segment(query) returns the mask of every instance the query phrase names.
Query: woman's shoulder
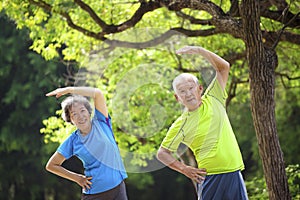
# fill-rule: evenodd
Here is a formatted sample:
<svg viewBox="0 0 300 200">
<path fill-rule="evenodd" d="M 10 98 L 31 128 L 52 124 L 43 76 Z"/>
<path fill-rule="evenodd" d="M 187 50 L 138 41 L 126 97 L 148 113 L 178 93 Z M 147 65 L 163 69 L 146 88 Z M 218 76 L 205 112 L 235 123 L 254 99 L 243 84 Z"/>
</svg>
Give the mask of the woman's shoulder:
<svg viewBox="0 0 300 200">
<path fill-rule="evenodd" d="M 111 118 L 109 114 L 108 117 L 104 116 L 104 114 L 100 112 L 100 111 L 95 108 L 94 120 L 95 119 L 101 121 L 107 122 L 105 121 L 111 120 Z"/>
</svg>

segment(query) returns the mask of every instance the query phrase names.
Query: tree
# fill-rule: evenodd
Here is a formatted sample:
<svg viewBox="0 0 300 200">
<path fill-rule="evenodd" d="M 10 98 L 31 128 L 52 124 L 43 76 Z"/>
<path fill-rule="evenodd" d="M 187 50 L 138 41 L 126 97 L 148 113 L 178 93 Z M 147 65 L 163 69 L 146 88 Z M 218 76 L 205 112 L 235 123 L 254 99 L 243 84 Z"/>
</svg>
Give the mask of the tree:
<svg viewBox="0 0 300 200">
<path fill-rule="evenodd" d="M 32 48 L 49 60 L 57 55 L 56 49 L 64 47 L 63 53 L 66 59 L 73 59 L 81 62 L 86 55 L 82 52 L 110 52 L 119 48 L 140 49 L 149 48 L 163 43 L 171 37 L 179 34 L 196 38 L 208 37 L 213 38 L 214 35 L 221 35 L 225 40 L 231 38 L 231 45 L 236 41 L 241 41 L 246 48 L 234 49 L 229 46 L 222 46 L 218 53 L 231 52 L 224 56 L 233 66 L 242 68 L 246 60 L 248 64 L 252 115 L 269 194 L 270 199 L 290 199 L 283 157 L 278 138 L 275 116 L 275 103 L 274 99 L 275 85 L 275 77 L 279 76 L 293 80 L 299 79 L 299 71 L 292 76 L 288 73 L 280 73 L 278 66 L 278 47 L 287 43 L 299 46 L 300 42 L 299 27 L 300 21 L 298 9 L 300 5 L 295 1 L 249 1 L 245 0 L 241 2 L 234 0 L 228 1 L 162 0 L 144 1 L 110 2 L 96 3 L 92 0 L 56 1 L 29 0 L 25 1 L 16 0 L 12 1 L 4 1 L 1 5 L 10 17 L 17 21 L 18 27 L 27 26 L 31 31 L 31 37 L 34 41 Z M 146 41 L 135 41 L 128 36 L 127 40 L 120 40 L 120 33 L 130 33 L 133 27 L 137 28 L 158 25 L 159 22 L 163 31 Z M 235 76 L 232 80 L 230 89 L 246 80 Z M 182 67 L 180 58 L 173 58 L 178 61 L 177 69 L 183 71 L 193 71 Z M 216 47 L 216 43 L 211 40 L 209 45 Z M 294 55 L 292 50 L 290 57 Z M 234 92 L 228 94 L 234 96 Z M 119 65 L 125 67 L 124 63 Z M 208 45 L 202 42 L 197 43 Z M 295 61 L 297 67 L 299 63 Z"/>
<path fill-rule="evenodd" d="M 0 199 L 33 199 L 37 199 L 46 198 L 53 193 L 52 188 L 56 188 L 56 193 L 61 197 L 58 199 L 68 199 L 71 195 L 66 196 L 62 186 L 66 181 L 63 180 L 58 183 L 54 182 L 55 178 L 44 170 L 46 160 L 52 152 L 47 151 L 43 142 L 43 138 L 39 131 L 43 127 L 42 120 L 53 113 L 57 103 L 51 99 L 44 98 L 45 93 L 53 89 L 55 84 L 65 84 L 62 77 L 65 72 L 65 66 L 59 62 L 46 62 L 41 56 L 29 49 L 31 42 L 28 36 L 28 30 L 16 30 L 15 24 L 2 13 L 0 13 L 0 26 L 5 28 L 0 33 L 0 42 L 1 46 L 0 61 L 1 102 L 0 109 L 0 172 L 2 177 L 0 181 Z M 70 184 L 70 190 L 73 188 Z M 73 198 L 76 198 L 74 194 Z"/>
</svg>

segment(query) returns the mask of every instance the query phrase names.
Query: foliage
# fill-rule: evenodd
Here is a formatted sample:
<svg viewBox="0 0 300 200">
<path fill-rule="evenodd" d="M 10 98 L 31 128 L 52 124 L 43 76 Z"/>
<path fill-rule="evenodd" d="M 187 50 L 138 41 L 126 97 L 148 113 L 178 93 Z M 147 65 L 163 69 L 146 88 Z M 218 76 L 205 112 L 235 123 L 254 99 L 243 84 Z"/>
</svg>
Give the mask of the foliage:
<svg viewBox="0 0 300 200">
<path fill-rule="evenodd" d="M 245 182 L 249 199 L 262 200 L 264 200 L 269 199 L 266 187 L 265 179 L 260 177 L 254 177 L 253 179 Z"/>
<path fill-rule="evenodd" d="M 286 169 L 288 178 L 289 178 L 288 180 L 290 188 L 292 198 L 295 199 L 300 199 L 300 168 L 299 164 L 295 165 L 289 165 Z"/>
<path fill-rule="evenodd" d="M 43 126 L 41 121 L 51 115 L 54 111 L 56 106 L 56 102 L 49 99 L 45 98 L 45 93 L 52 89 L 54 85 L 65 84 L 62 75 L 65 71 L 65 67 L 58 61 L 47 62 L 39 55 L 34 52 L 27 50 L 32 43 L 28 39 L 28 31 L 24 29 L 17 31 L 14 24 L 2 12 L 0 15 L 0 26 L 5 27 L 0 33 L 0 42 L 1 46 L 0 59 L 0 78 L 1 86 L 0 90 L 1 94 L 0 115 L 0 170 L 1 175 L 0 186 L 0 199 L 36 199 L 40 199 L 54 193 L 52 189 L 55 189 L 55 195 L 59 195 L 61 199 L 67 199 L 66 195 L 62 189 L 61 184 L 68 185 L 67 181 L 62 180 L 58 183 L 55 177 L 45 172 L 44 168 L 46 159 L 48 159 L 50 155 L 46 149 L 39 131 Z M 70 185 L 70 190 L 74 190 L 74 186 Z M 57 144 L 51 143 L 56 148 Z"/>
<path fill-rule="evenodd" d="M 268 199 L 268 195 L 266 187 L 265 179 L 262 177 L 254 177 L 253 179 L 246 181 L 246 185 L 249 199 L 262 200 Z M 292 198 L 292 199 L 296 199 L 295 200 L 300 198 L 300 169 L 299 164 L 295 165 L 289 165 L 286 169 L 287 174 L 288 178 L 289 186 Z"/>
<path fill-rule="evenodd" d="M 70 124 L 71 123 L 64 122 L 64 121 L 60 116 L 56 117 L 57 116 L 51 116 L 53 117 L 49 117 L 47 120 L 43 120 L 43 125 L 47 127 L 47 129 L 45 128 L 43 128 L 39 131 L 43 134 L 45 134 L 44 139 L 44 140 L 46 144 L 50 142 L 58 143 L 62 143 L 68 136 L 69 134 L 75 130 L 75 127 Z M 57 115 L 61 115 L 62 111 L 61 110 L 56 112 Z"/>
</svg>

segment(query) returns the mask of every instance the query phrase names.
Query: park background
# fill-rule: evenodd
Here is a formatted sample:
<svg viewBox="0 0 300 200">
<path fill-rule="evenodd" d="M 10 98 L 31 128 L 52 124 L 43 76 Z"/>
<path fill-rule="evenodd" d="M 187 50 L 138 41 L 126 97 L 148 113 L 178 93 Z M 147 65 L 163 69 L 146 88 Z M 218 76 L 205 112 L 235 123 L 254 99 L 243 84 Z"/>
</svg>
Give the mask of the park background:
<svg viewBox="0 0 300 200">
<path fill-rule="evenodd" d="M 243 172 L 250 199 L 268 199 L 268 191 L 252 117 L 248 66 L 246 61 L 245 44 L 241 41 L 225 34 L 214 35 L 189 39 L 181 36 L 172 39 L 173 33 L 169 35 L 170 39 L 154 47 L 146 48 L 108 48 L 92 38 L 88 39 L 76 31 L 68 29 L 62 19 L 54 22 L 47 28 L 47 19 L 37 23 L 40 10 L 23 16 L 24 22 L 19 17 L 23 11 L 12 11 L 15 2 L 11 0 L 12 4 L 1 3 L 0 30 L 0 80 L 1 84 L 0 129 L 0 175 L 0 199 L 49 199 L 80 199 L 80 187 L 76 184 L 58 177 L 45 171 L 45 164 L 60 143 L 73 128 L 60 119 L 60 100 L 45 97 L 45 93 L 58 87 L 87 85 L 96 86 L 107 92 L 108 103 L 114 122 L 114 130 L 124 158 L 129 170 L 129 177 L 126 181 L 129 199 L 134 200 L 162 199 L 167 200 L 196 199 L 192 182 L 182 175 L 156 163 L 155 153 L 168 127 L 181 114 L 181 109 L 173 99 L 170 82 L 176 73 L 185 71 L 195 73 L 205 86 L 211 77 L 208 64 L 193 56 L 179 57 L 174 54 L 175 50 L 187 44 L 199 45 L 217 53 L 231 62 L 230 80 L 227 89 L 229 93 L 227 109 L 241 149 L 246 167 Z M 299 41 L 296 37 L 295 42 L 285 41 L 277 45 L 278 62 L 275 85 L 276 119 L 277 134 L 283 154 L 290 195 L 294 199 L 300 199 L 300 147 L 300 126 Z M 142 43 L 144 39 L 152 39 L 174 25 L 170 21 L 177 18 L 166 9 L 162 9 L 145 16 L 140 27 L 114 37 Z M 119 23 L 124 16 L 134 12 L 134 3 L 130 7 L 125 3 L 113 8 L 112 1 L 108 1 L 105 10 L 122 9 L 124 13 L 115 14 L 113 23 Z M 65 43 L 55 46 L 45 39 L 51 37 L 54 42 L 55 27 L 59 33 L 64 31 Z M 73 158 L 66 162 L 63 166 L 78 172 L 82 170 L 80 160 Z M 270 30 L 285 30 L 273 21 L 265 20 L 263 28 Z M 186 162 L 193 163 L 188 149 L 180 158 Z M 299 25 L 286 30 L 299 35 Z M 298 8 L 299 4 L 289 2 L 291 13 Z M 93 51 L 83 52 L 86 46 L 97 46 Z M 64 1 L 63 8 L 74 7 L 71 2 Z M 114 14 L 108 13 L 107 20 Z M 198 24 L 193 27 L 204 28 Z M 198 17 L 195 13 L 186 13 Z M 203 76 L 199 77 L 199 71 Z M 190 23 L 189 28 L 194 26 Z"/>
</svg>

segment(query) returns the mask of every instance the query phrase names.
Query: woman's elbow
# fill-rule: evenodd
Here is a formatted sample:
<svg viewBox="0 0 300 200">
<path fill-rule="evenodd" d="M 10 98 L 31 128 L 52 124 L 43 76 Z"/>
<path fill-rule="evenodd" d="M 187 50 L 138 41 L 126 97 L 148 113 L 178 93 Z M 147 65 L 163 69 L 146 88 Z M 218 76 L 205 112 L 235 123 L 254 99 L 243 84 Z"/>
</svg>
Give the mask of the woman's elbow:
<svg viewBox="0 0 300 200">
<path fill-rule="evenodd" d="M 52 163 L 48 162 L 45 167 L 46 170 L 50 172 L 51 170 L 52 172 L 51 167 L 52 169 L 51 165 L 51 164 Z"/>
<path fill-rule="evenodd" d="M 94 91 L 94 95 L 95 99 L 97 97 L 103 97 L 104 96 L 102 91 L 98 88 L 95 88 Z"/>
<path fill-rule="evenodd" d="M 53 173 L 58 165 L 52 162 L 53 161 L 48 161 L 48 162 L 45 167 L 45 168 L 48 172 L 52 172 Z"/>
</svg>

